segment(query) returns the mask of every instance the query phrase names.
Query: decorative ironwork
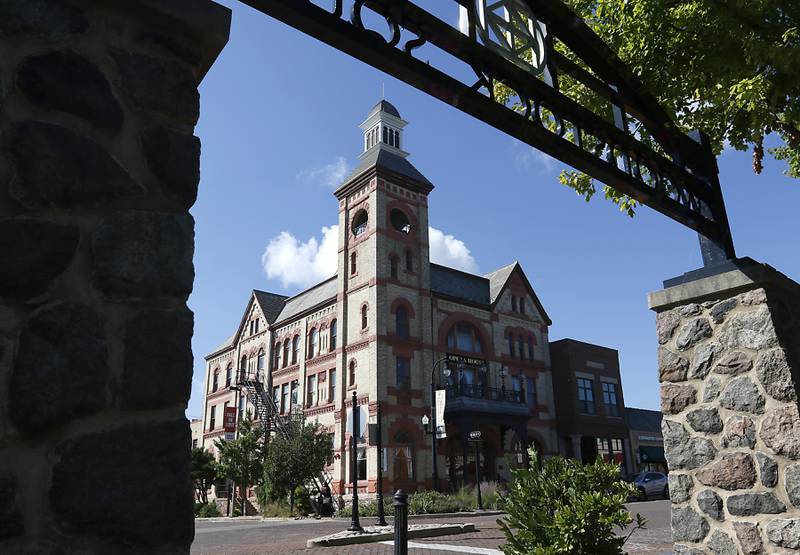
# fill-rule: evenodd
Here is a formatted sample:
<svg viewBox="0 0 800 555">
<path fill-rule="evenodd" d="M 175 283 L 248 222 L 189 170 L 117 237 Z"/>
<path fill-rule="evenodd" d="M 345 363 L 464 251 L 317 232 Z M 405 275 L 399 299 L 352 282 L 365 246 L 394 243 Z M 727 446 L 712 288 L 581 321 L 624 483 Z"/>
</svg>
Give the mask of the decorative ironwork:
<svg viewBox="0 0 800 555">
<path fill-rule="evenodd" d="M 461 110 L 554 157 L 700 233 L 704 262 L 709 265 L 735 256 L 715 159 L 706 139 L 699 134 L 684 135 L 606 44 L 560 0 L 436 0 L 439 6 L 449 2 L 461 15 L 458 30 L 408 0 L 353 0 L 349 19 L 345 19 L 343 0 L 335 0 L 330 11 L 307 0 L 241 0 L 247 4 L 377 68 Z M 435 48 L 466 63 L 478 77 L 472 82 L 464 82 L 417 56 L 420 47 Z M 594 112 L 559 91 L 559 75 L 574 80 L 606 102 L 610 119 Z M 390 32 L 388 38 L 365 24 L 365 9 L 385 20 Z M 517 106 L 496 101 L 495 85 L 504 84 L 520 100 Z M 647 131 L 649 140 L 643 140 L 641 130 Z"/>
</svg>

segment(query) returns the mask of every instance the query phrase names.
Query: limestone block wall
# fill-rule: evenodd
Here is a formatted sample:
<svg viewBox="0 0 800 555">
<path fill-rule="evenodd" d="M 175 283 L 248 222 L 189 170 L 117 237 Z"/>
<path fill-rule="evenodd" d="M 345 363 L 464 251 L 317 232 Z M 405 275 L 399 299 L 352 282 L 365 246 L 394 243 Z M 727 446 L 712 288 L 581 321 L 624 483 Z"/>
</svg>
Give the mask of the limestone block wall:
<svg viewBox="0 0 800 555">
<path fill-rule="evenodd" d="M 67 553 L 186 552 L 193 537 L 192 491 L 188 477 L 190 431 L 183 412 L 191 390 L 193 317 L 185 303 L 193 284 L 193 221 L 188 211 L 198 192 L 200 143 L 192 133 L 199 114 L 198 84 L 227 39 L 230 11 L 205 0 L 104 2 L 83 0 L 0 0 L 0 553 Z"/>
<path fill-rule="evenodd" d="M 651 302 L 657 312 L 658 354 L 665 451 L 668 463 L 672 509 L 671 521 L 676 554 L 696 555 L 703 553 L 725 554 L 800 553 L 800 418 L 798 414 L 798 356 L 800 304 L 800 286 L 767 267 L 758 265 L 742 271 L 738 270 L 652 295 Z"/>
</svg>

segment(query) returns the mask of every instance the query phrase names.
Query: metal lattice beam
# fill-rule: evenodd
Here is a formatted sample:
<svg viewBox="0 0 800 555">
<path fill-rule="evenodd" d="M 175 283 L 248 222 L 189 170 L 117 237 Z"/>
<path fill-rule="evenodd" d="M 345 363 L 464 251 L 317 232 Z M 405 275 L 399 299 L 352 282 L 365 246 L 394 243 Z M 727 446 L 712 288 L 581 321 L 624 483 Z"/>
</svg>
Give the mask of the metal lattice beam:
<svg viewBox="0 0 800 555">
<path fill-rule="evenodd" d="M 329 11 L 307 0 L 241 0 L 247 4 L 409 84 L 550 155 L 700 233 L 705 263 L 736 257 L 717 174 L 716 160 L 703 136 L 689 136 L 679 131 L 657 102 L 597 35 L 560 0 L 444 0 L 462 13 L 460 29 L 456 29 L 408 0 L 354 0 L 350 16 L 344 17 L 342 0 L 334 0 Z M 427 43 L 471 66 L 478 79 L 468 84 L 414 56 L 414 50 Z M 610 103 L 613 121 L 600 116 L 558 91 L 558 74 L 568 75 Z M 495 100 L 494 93 L 496 83 L 503 83 L 519 97 L 521 106 L 511 107 Z M 385 19 L 391 32 L 388 39 L 363 23 L 366 9 Z M 640 121 L 658 146 L 655 150 L 628 130 L 629 117 Z M 553 49 L 556 39 L 589 69 Z"/>
</svg>

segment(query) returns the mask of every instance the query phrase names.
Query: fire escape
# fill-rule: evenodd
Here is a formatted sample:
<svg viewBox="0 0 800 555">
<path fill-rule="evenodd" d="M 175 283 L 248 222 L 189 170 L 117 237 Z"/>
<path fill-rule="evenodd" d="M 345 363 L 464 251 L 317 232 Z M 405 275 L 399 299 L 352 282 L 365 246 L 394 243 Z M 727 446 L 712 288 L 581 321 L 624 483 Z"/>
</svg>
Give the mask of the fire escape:
<svg viewBox="0 0 800 555">
<path fill-rule="evenodd" d="M 291 416 L 303 413 L 300 405 L 294 404 L 288 414 L 281 414 L 279 407 L 267 390 L 261 376 L 258 371 L 239 370 L 237 384 L 241 391 L 252 405 L 255 411 L 255 416 L 264 429 L 265 444 L 273 434 L 278 434 L 285 439 L 290 439 L 293 429 L 290 423 Z M 306 487 L 321 491 L 323 484 L 330 486 L 333 478 L 324 468 L 320 477 L 314 477 Z"/>
</svg>

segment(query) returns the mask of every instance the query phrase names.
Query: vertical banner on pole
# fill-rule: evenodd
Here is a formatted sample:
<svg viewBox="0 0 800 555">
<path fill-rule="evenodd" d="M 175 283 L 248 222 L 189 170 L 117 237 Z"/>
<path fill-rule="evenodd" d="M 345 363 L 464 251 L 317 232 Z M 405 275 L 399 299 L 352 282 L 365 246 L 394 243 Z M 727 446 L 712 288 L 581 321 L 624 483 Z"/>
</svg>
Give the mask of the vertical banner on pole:
<svg viewBox="0 0 800 555">
<path fill-rule="evenodd" d="M 435 420 L 436 428 L 436 435 L 437 439 L 441 439 L 446 438 L 445 423 L 444 414 L 445 416 L 446 400 L 446 390 L 442 389 L 436 391 L 436 400 L 435 398 L 436 410 Z"/>
</svg>

